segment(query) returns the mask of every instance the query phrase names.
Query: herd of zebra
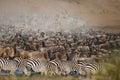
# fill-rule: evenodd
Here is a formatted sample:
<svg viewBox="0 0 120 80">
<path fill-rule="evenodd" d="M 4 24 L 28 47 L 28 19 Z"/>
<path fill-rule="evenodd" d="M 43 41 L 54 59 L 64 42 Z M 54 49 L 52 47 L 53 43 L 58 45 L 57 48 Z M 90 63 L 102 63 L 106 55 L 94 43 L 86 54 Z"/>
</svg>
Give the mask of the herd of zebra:
<svg viewBox="0 0 120 80">
<path fill-rule="evenodd" d="M 84 76 L 90 76 L 90 75 L 98 73 L 98 72 L 103 70 L 103 69 L 102 65 L 99 64 L 94 62 L 84 61 L 77 61 L 79 62 L 71 61 L 61 61 L 56 59 L 54 60 L 49 61 L 45 60 L 39 60 L 30 58 L 32 59 L 23 59 L 16 57 L 18 58 L 14 58 L 13 60 L 8 59 L 0 58 L 0 66 L 1 70 L 9 70 L 11 75 L 15 75 L 16 70 L 23 71 L 25 75 L 31 75 L 32 71 L 37 72 L 38 72 L 42 75 L 47 75 L 48 73 L 52 75 L 69 75 L 70 73 L 75 71 L 79 73 L 79 75 Z"/>
</svg>

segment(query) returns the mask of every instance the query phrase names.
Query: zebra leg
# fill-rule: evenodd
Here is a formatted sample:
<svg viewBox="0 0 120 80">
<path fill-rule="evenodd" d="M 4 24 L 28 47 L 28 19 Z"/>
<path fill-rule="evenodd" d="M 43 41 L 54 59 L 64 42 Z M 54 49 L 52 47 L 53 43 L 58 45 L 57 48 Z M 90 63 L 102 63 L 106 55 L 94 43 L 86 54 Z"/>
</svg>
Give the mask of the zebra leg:
<svg viewBox="0 0 120 80">
<path fill-rule="evenodd" d="M 60 75 L 67 76 L 68 75 L 66 71 L 64 71 L 60 73 L 62 74 Z"/>
<path fill-rule="evenodd" d="M 11 70 L 10 73 L 10 75 L 15 75 L 15 70 Z"/>
<path fill-rule="evenodd" d="M 47 71 L 43 72 L 45 74 L 43 75 L 47 75 Z"/>
<path fill-rule="evenodd" d="M 44 75 L 44 72 L 41 71 L 41 73 L 40 71 L 41 75 Z"/>
<path fill-rule="evenodd" d="M 2 70 L 2 68 L 0 68 L 0 73 Z"/>
<path fill-rule="evenodd" d="M 54 73 L 53 71 L 52 75 L 56 75 L 55 71 Z"/>
<path fill-rule="evenodd" d="M 49 72 L 50 74 L 50 76 L 55 75 L 55 72 L 51 71 Z"/>
<path fill-rule="evenodd" d="M 56 73 L 54 72 L 52 72 L 52 75 L 56 75 Z"/>
<path fill-rule="evenodd" d="M 92 73 L 88 71 L 87 72 L 86 77 L 90 79 L 91 79 Z"/>
<path fill-rule="evenodd" d="M 31 72 L 26 69 L 24 69 L 24 74 L 28 76 L 32 75 L 31 74 Z"/>
</svg>

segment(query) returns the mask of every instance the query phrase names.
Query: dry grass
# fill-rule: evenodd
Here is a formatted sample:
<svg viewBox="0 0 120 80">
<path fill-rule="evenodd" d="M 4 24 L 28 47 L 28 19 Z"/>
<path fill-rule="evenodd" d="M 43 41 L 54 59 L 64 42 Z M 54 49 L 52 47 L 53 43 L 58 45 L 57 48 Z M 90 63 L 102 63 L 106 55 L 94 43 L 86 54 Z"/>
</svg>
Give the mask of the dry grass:
<svg viewBox="0 0 120 80">
<path fill-rule="evenodd" d="M 96 74 L 97 80 L 120 80 L 120 51 L 116 52 L 111 52 L 113 53 L 109 56 L 111 57 L 109 61 L 109 62 L 104 64 L 106 71 L 106 73 L 102 74 L 101 73 L 97 75 Z"/>
<path fill-rule="evenodd" d="M 32 76 L 0 76 L 0 80 L 79 80 L 80 78 L 79 77 L 65 76 L 49 76 L 51 75 L 44 76 L 38 75 L 34 75 Z"/>
</svg>

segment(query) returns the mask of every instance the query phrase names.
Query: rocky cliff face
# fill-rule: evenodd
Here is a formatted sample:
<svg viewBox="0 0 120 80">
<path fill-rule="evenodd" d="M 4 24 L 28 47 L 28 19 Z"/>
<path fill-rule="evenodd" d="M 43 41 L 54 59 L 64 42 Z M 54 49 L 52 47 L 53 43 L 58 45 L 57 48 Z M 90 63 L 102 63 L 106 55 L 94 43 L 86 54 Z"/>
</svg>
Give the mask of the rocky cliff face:
<svg viewBox="0 0 120 80">
<path fill-rule="evenodd" d="M 9 25 L 13 25 L 17 27 L 21 27 L 23 26 L 27 28 L 37 29 L 40 28 L 41 30 L 45 30 L 58 31 L 63 29 L 64 30 L 69 30 L 77 28 L 82 28 L 82 30 L 84 26 L 84 29 L 91 27 L 95 27 L 96 28 L 101 27 L 108 30 L 109 29 L 113 30 L 114 29 L 118 31 L 120 31 L 120 0 L 0 0 L 0 25 L 4 25 L 2 24 Z"/>
</svg>

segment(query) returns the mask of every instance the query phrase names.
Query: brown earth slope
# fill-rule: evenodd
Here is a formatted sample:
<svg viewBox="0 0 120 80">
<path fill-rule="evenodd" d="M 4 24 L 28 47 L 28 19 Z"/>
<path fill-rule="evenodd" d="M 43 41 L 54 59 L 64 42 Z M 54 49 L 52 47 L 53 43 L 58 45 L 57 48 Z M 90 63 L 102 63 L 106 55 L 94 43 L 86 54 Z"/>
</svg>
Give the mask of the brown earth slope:
<svg viewBox="0 0 120 80">
<path fill-rule="evenodd" d="M 35 29 L 40 28 L 43 30 L 50 30 L 57 31 L 61 29 L 67 30 L 77 28 L 83 26 L 85 26 L 95 28 L 100 28 L 111 31 L 116 31 L 120 32 L 120 0 L 0 0 L 0 24 L 13 25 L 20 27 L 18 26 L 23 26 L 31 28 L 36 27 Z"/>
</svg>

